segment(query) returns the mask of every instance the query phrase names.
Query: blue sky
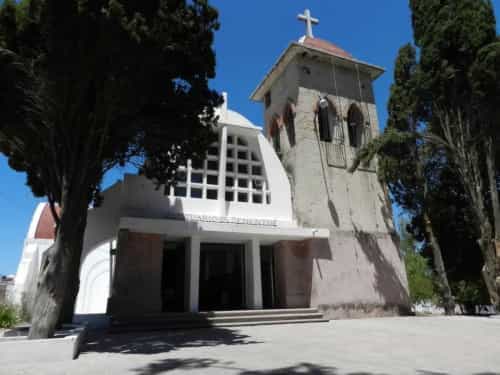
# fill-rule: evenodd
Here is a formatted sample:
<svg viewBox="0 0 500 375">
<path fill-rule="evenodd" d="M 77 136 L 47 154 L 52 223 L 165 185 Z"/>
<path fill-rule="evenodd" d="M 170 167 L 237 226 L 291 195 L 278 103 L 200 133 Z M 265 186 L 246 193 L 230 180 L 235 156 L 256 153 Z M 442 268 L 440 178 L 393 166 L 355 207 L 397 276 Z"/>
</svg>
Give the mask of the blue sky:
<svg viewBox="0 0 500 375">
<path fill-rule="evenodd" d="M 229 92 L 229 106 L 247 117 L 255 124 L 262 125 L 263 111 L 261 105 L 250 101 L 249 95 L 288 44 L 305 34 L 305 25 L 295 19 L 305 8 L 311 9 L 312 15 L 320 19 L 320 24 L 314 28 L 315 36 L 333 42 L 351 53 L 357 58 L 386 68 L 388 72 L 375 82 L 375 91 L 380 125 L 384 125 L 386 118 L 386 108 L 392 76 L 393 63 L 400 46 L 412 40 L 408 2 L 400 0 L 367 0 L 349 1 L 327 0 L 266 0 L 241 1 L 227 0 L 212 0 L 212 4 L 219 8 L 221 27 L 216 36 L 215 48 L 217 55 L 217 78 L 211 83 L 216 90 Z M 32 213 L 38 201 L 25 185 L 25 176 L 10 170 L 4 157 L 0 155 L 0 275 L 15 273 Z M 123 174 L 123 170 L 115 170 L 106 176 L 104 187 L 108 186 Z M 500 0 L 493 0 L 495 10 L 500 9 Z"/>
</svg>

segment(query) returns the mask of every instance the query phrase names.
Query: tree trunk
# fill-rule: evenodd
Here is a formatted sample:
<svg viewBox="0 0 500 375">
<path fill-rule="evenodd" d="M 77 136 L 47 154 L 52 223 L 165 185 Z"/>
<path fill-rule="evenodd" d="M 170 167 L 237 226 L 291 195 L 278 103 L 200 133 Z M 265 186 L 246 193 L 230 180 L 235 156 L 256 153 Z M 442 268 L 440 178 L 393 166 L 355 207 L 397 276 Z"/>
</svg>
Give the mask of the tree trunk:
<svg viewBox="0 0 500 375">
<path fill-rule="evenodd" d="M 455 302 L 451 290 L 445 268 L 440 245 L 439 244 L 433 230 L 431 221 L 429 217 L 425 211 L 424 216 L 425 230 L 428 237 L 431 243 L 433 253 L 434 267 L 436 272 L 441 296 L 443 300 L 444 307 L 446 315 L 453 315 L 455 311 Z"/>
<path fill-rule="evenodd" d="M 486 159 L 489 188 L 490 195 L 493 214 L 494 224 L 493 243 L 490 245 L 494 248 L 490 250 L 494 255 L 495 260 L 492 262 L 491 267 L 494 267 L 494 271 L 493 280 L 496 282 L 490 288 L 494 288 L 497 298 L 496 305 L 500 310 L 500 201 L 496 177 L 497 172 L 496 161 L 496 152 L 494 144 L 494 140 L 490 138 L 487 143 L 486 152 Z"/>
<path fill-rule="evenodd" d="M 73 275 L 68 281 L 64 300 L 62 305 L 62 309 L 60 314 L 59 325 L 72 323 L 77 298 L 80 284 L 80 260 L 78 261 L 72 262 L 72 269 L 70 269 L 70 274 Z M 83 249 L 83 243 L 86 224 L 86 215 L 85 219 L 80 221 L 79 232 L 75 236 L 75 243 L 73 244 L 73 248 L 78 249 Z M 81 259 L 81 250 L 78 250 L 79 256 Z"/>
<path fill-rule="evenodd" d="M 75 288 L 74 280 L 78 278 L 78 272 L 80 264 L 84 229 L 86 224 L 87 204 L 85 198 L 76 194 L 74 198 L 69 194 L 63 194 L 59 224 L 54 244 L 47 250 L 43 258 L 38 279 L 37 292 L 32 317 L 32 323 L 29 335 L 29 339 L 45 338 L 52 337 L 60 321 L 64 303 L 72 300 L 74 306 Z"/>
<path fill-rule="evenodd" d="M 425 173 L 424 174 L 423 158 L 417 147 L 415 152 L 416 164 L 416 169 L 417 177 L 422 181 L 423 187 L 423 194 L 424 204 L 423 210 L 424 228 L 432 247 L 434 267 L 437 277 L 437 281 L 439 289 L 439 293 L 442 299 L 446 315 L 453 315 L 455 311 L 455 302 L 452 294 L 444 264 L 441 248 L 435 235 L 430 217 L 427 212 L 428 202 L 428 185 Z"/>
</svg>

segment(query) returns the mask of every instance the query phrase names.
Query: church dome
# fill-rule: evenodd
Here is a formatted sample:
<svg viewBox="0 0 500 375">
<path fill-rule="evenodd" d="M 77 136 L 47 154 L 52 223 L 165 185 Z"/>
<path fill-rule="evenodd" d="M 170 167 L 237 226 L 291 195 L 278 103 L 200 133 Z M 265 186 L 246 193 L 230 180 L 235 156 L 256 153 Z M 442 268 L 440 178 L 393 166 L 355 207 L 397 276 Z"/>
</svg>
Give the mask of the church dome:
<svg viewBox="0 0 500 375">
<path fill-rule="evenodd" d="M 37 239 L 54 240 L 55 236 L 55 223 L 48 203 L 40 203 L 37 207 L 33 215 L 28 234 L 28 239 Z"/>
<path fill-rule="evenodd" d="M 223 92 L 222 95 L 224 100 L 222 105 L 216 109 L 216 113 L 219 117 L 219 124 L 230 125 L 260 130 L 261 129 L 254 125 L 251 121 L 241 114 L 235 111 L 228 108 L 228 96 L 226 92 Z"/>
<path fill-rule="evenodd" d="M 252 124 L 249 119 L 248 119 L 241 114 L 235 111 L 231 110 L 227 110 L 225 118 L 221 118 L 219 121 L 222 123 L 239 126 L 252 128 L 256 129 L 260 129 L 259 128 Z"/>
</svg>

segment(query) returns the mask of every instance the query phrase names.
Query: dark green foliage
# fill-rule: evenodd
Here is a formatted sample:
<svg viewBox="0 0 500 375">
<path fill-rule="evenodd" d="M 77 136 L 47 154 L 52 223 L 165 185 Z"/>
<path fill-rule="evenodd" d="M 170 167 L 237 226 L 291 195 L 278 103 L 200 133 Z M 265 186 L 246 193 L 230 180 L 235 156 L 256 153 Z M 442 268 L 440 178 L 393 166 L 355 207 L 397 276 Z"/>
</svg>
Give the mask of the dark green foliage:
<svg viewBox="0 0 500 375">
<path fill-rule="evenodd" d="M 462 308 L 464 313 L 469 314 L 476 314 L 475 307 L 479 305 L 488 305 L 489 303 L 488 296 L 484 284 L 483 279 L 479 278 L 475 280 L 461 280 L 456 283 L 452 283 L 452 288 L 457 302 Z"/>
<path fill-rule="evenodd" d="M 144 174 L 160 183 L 171 183 L 177 165 L 190 157 L 203 157 L 205 146 L 212 140 L 213 108 L 219 104 L 220 97 L 208 88 L 208 79 L 214 77 L 215 57 L 212 50 L 213 32 L 217 27 L 217 12 L 202 0 L 189 3 L 182 1 L 53 1 L 33 0 L 20 3 L 17 12 L 14 2 L 5 2 L 0 13 L 0 66 L 2 78 L 0 97 L 2 116 L 0 123 L 0 150 L 8 157 L 11 168 L 28 173 L 28 183 L 36 194 L 60 203 L 62 177 L 70 178 L 72 183 L 85 186 L 84 195 L 95 199 L 104 172 L 137 156 L 149 162 L 143 167 Z"/>
<path fill-rule="evenodd" d="M 416 304 L 431 301 L 435 301 L 437 297 L 434 287 L 432 272 L 427 259 L 418 251 L 415 238 L 406 230 L 407 224 L 406 222 L 402 222 L 400 226 L 401 228 L 401 248 L 404 258 L 410 294 L 410 299 L 412 304 Z"/>
<path fill-rule="evenodd" d="M 216 121 L 214 109 L 221 103 L 221 97 L 207 85 L 215 73 L 215 55 L 212 49 L 214 31 L 218 29 L 218 13 L 206 0 L 24 0 L 19 3 L 5 1 L 0 10 L 0 152 L 6 155 L 11 168 L 27 173 L 27 182 L 35 196 L 47 196 L 56 222 L 56 242 L 43 256 L 30 337 L 35 338 L 51 336 L 58 322 L 70 320 L 78 288 L 78 274 L 88 206 L 92 202 L 100 204 L 100 186 L 104 174 L 113 167 L 131 162 L 159 186 L 173 184 L 178 166 L 190 158 L 197 160 L 204 158 L 206 147 L 216 139 L 212 128 Z M 56 203 L 61 208 L 57 214 Z"/>
<path fill-rule="evenodd" d="M 496 33 L 496 23 L 491 2 L 484 0 L 410 0 L 415 44 L 418 49 L 418 58 L 414 47 L 407 45 L 400 50 L 395 69 L 395 82 L 391 89 L 388 125 L 383 135 L 359 152 L 358 159 L 363 161 L 378 154 L 380 162 L 379 175 L 389 186 L 393 199 L 412 216 L 412 230 L 421 241 L 425 241 L 424 252 L 436 260 L 440 252 L 454 286 L 461 280 L 476 282 L 481 269 L 492 301 L 499 304 L 500 283 L 494 284 L 500 270 L 499 260 L 495 258 L 494 240 L 500 240 L 500 206 L 498 196 L 499 166 L 499 146 L 500 47 Z M 415 136 L 403 137 L 393 135 L 409 133 Z M 443 250 L 436 252 L 438 246 Z"/>
<path fill-rule="evenodd" d="M 10 305 L 6 304 L 0 304 L 0 328 L 11 328 L 16 325 L 20 321 L 17 309 L 14 307 Z"/>
</svg>

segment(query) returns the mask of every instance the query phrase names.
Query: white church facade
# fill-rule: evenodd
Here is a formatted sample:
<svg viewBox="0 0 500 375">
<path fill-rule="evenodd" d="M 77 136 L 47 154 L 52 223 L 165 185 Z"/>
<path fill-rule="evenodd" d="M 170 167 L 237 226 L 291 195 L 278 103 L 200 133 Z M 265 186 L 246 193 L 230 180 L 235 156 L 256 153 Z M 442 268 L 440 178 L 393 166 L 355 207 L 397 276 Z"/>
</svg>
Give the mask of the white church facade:
<svg viewBox="0 0 500 375">
<path fill-rule="evenodd" d="M 401 314 L 409 311 L 408 290 L 404 266 L 399 250 L 386 191 L 377 179 L 375 162 L 351 174 L 347 170 L 357 150 L 379 131 L 372 82 L 383 72 L 380 68 L 360 61 L 331 43 L 315 38 L 310 33 L 298 42 L 291 43 L 252 95 L 252 99 L 264 103 L 264 131 L 227 106 L 227 98 L 218 112 L 218 141 L 211 146 L 204 162 L 196 165 L 191 162 L 180 168 L 178 184 L 166 193 L 142 176 L 128 175 L 103 192 L 103 206 L 89 209 L 80 274 L 80 287 L 75 314 L 142 315 L 171 312 L 312 307 L 320 309 L 327 318 Z M 53 224 L 47 204 L 40 204 L 34 213 L 15 280 L 15 301 L 21 303 L 32 295 L 42 254 L 53 241 Z"/>
</svg>

